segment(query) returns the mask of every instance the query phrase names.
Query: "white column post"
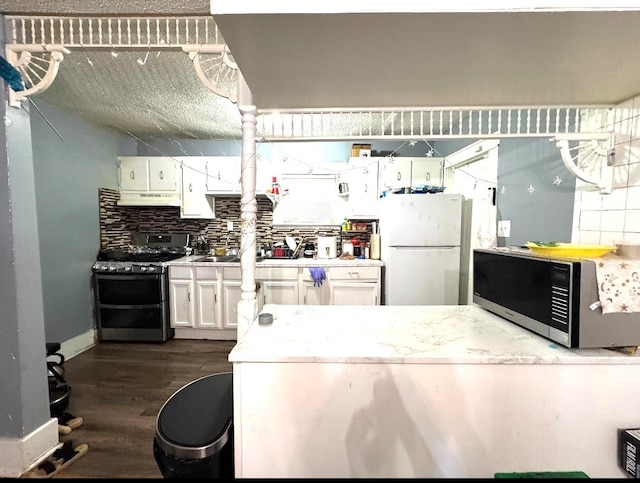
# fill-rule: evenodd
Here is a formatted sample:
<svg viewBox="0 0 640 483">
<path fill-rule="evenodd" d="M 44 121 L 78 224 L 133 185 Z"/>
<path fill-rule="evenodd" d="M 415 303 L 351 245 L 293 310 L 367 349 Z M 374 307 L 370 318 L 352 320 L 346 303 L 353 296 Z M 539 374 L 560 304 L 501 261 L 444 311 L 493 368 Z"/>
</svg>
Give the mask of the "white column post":
<svg viewBox="0 0 640 483">
<path fill-rule="evenodd" d="M 249 326 L 256 319 L 258 306 L 256 298 L 255 268 L 256 258 L 256 233 L 257 203 L 255 194 L 256 188 L 256 145 L 255 141 L 256 129 L 256 107 L 253 103 L 253 98 L 244 78 L 238 69 L 238 108 L 242 115 L 242 148 L 241 181 L 242 185 L 241 208 L 241 243 L 240 247 L 241 279 L 241 297 L 237 308 L 238 318 L 237 341 L 241 341 Z"/>
</svg>

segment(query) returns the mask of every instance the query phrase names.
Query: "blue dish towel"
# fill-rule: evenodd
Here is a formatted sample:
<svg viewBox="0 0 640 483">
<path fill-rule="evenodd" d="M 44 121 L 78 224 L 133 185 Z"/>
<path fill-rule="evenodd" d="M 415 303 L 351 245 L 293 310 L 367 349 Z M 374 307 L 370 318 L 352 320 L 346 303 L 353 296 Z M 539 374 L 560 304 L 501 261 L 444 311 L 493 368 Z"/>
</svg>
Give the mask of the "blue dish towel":
<svg viewBox="0 0 640 483">
<path fill-rule="evenodd" d="M 326 279 L 326 274 L 324 268 L 320 267 L 309 267 L 309 270 L 312 278 L 314 282 L 314 286 L 321 286 L 323 281 Z"/>
</svg>

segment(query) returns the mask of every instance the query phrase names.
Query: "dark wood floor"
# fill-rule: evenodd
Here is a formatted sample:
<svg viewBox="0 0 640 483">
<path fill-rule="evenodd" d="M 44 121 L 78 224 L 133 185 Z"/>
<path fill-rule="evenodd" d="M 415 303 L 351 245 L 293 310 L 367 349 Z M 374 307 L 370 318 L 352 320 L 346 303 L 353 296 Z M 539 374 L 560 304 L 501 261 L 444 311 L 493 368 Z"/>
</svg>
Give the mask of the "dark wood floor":
<svg viewBox="0 0 640 483">
<path fill-rule="evenodd" d="M 84 424 L 69 434 L 60 437 L 61 442 L 71 439 L 75 445 L 87 442 L 89 449 L 86 454 L 53 478 L 162 478 L 153 456 L 153 441 L 156 417 L 164 402 L 176 391 L 186 384 L 200 377 L 214 373 L 231 371 L 232 367 L 227 358 L 236 341 L 173 340 L 162 344 L 144 343 L 100 343 L 89 350 L 66 361 L 64 365 L 66 379 L 72 388 L 67 411 L 84 419 Z"/>
</svg>

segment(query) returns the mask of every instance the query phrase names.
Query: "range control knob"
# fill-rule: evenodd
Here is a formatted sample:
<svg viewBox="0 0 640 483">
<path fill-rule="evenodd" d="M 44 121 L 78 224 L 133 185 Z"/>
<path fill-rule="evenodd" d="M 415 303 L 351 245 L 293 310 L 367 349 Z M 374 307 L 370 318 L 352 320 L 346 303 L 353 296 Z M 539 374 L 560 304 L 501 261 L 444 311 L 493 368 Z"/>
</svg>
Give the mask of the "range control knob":
<svg viewBox="0 0 640 483">
<path fill-rule="evenodd" d="M 108 269 L 110 271 L 116 271 L 117 268 L 114 266 L 109 266 Z"/>
<path fill-rule="evenodd" d="M 132 270 L 132 267 L 128 266 L 126 267 L 124 267 L 124 271 L 128 271 L 127 272 Z"/>
</svg>

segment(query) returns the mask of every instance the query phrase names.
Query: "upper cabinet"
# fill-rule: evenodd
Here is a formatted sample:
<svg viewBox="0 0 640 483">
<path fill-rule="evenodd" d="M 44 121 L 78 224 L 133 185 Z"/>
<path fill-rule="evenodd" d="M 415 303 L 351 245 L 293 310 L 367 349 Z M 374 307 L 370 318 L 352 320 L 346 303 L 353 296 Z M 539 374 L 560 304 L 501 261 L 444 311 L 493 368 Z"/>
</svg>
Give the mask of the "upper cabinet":
<svg viewBox="0 0 640 483">
<path fill-rule="evenodd" d="M 215 200 L 212 196 L 207 194 L 207 160 L 201 157 L 181 157 L 181 166 L 181 217 L 186 218 L 215 218 Z"/>
<path fill-rule="evenodd" d="M 345 216 L 349 218 L 377 218 L 378 184 L 378 165 L 379 163 L 377 158 L 355 157 L 349 159 L 347 167 L 340 177 L 340 181 L 347 184 L 342 186 L 342 193 L 339 185 L 339 195 L 344 198 L 346 205 Z"/>
<path fill-rule="evenodd" d="M 172 158 L 168 157 L 152 157 L 124 156 L 118 158 L 119 178 L 121 191 L 141 191 L 174 192 L 178 192 L 178 170 L 176 164 Z"/>
<path fill-rule="evenodd" d="M 424 186 L 434 186 L 441 187 L 443 182 L 442 173 L 443 158 L 439 157 L 422 157 L 418 158 L 410 157 L 390 157 L 382 159 L 379 167 L 380 177 L 379 192 L 395 190 L 405 188 L 415 189 Z"/>
<path fill-rule="evenodd" d="M 178 162 L 170 157 L 118 156 L 118 168 L 120 199 L 117 204 L 124 206 L 180 206 L 179 169 Z"/>
<path fill-rule="evenodd" d="M 227 194 L 232 195 L 241 195 L 241 156 L 216 156 L 216 157 L 206 157 L 206 189 L 208 193 L 223 195 Z"/>
<path fill-rule="evenodd" d="M 426 157 L 424 158 L 415 158 L 412 160 L 411 177 L 411 187 L 414 188 L 425 185 L 438 187 L 443 186 L 443 157 Z"/>
</svg>

